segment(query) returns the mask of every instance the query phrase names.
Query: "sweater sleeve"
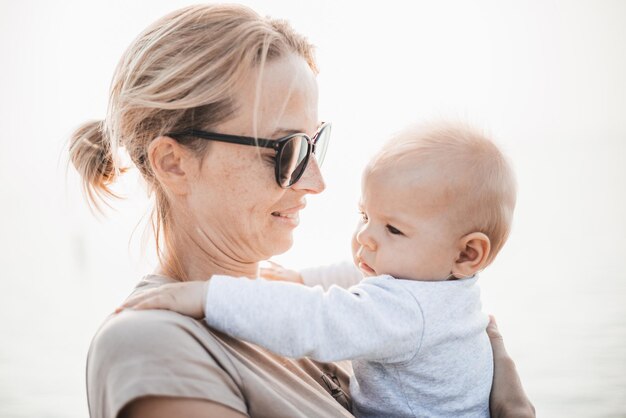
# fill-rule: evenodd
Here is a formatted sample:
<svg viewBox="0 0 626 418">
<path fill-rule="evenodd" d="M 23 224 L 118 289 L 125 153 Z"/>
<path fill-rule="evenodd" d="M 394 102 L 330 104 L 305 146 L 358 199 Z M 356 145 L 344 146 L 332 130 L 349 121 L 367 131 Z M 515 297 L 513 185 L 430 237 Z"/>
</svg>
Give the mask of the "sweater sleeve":
<svg viewBox="0 0 626 418">
<path fill-rule="evenodd" d="M 308 287 L 292 283 L 221 276 L 214 276 L 208 286 L 205 310 L 206 320 L 209 325 L 221 331 L 264 347 L 278 354 L 290 357 L 307 357 L 326 362 L 348 359 L 363 359 L 376 361 L 397 362 L 409 360 L 419 348 L 424 323 L 421 310 L 415 298 L 390 276 L 369 278 L 348 289 L 332 286 L 325 292 L 320 286 Z"/>
<path fill-rule="evenodd" d="M 311 286 L 321 285 L 323 289 L 328 290 L 333 284 L 343 288 L 348 288 L 358 283 L 364 278 L 361 273 L 352 262 L 344 262 L 302 269 L 300 273 L 303 279 L 304 285 Z"/>
</svg>

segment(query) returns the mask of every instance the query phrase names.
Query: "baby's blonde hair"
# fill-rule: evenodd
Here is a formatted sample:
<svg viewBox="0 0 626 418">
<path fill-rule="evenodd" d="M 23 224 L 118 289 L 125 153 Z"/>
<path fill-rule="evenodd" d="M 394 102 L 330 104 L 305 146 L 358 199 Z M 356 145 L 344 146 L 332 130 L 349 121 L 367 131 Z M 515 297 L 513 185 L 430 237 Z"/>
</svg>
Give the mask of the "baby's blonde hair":
<svg viewBox="0 0 626 418">
<path fill-rule="evenodd" d="M 106 120 L 86 122 L 72 134 L 69 153 L 71 161 L 82 177 L 84 190 L 91 205 L 97 209 L 110 197 L 115 196 L 110 186 L 125 169 L 119 165 L 118 147 L 123 146 L 155 195 L 153 227 L 156 236 L 157 252 L 166 271 L 172 277 L 183 279 L 185 274 L 172 246 L 170 204 L 162 187 L 156 178 L 147 156 L 148 147 L 152 140 L 169 132 L 186 130 L 191 128 L 210 130 L 211 126 L 224 122 L 237 113 L 239 104 L 234 101 L 237 90 L 254 71 L 262 69 L 264 63 L 294 54 L 304 58 L 312 70 L 317 73 L 312 45 L 302 36 L 295 32 L 286 21 L 262 17 L 251 9 L 242 5 L 216 4 L 188 6 L 163 17 L 148 27 L 129 47 L 121 58 L 112 80 Z M 206 149 L 207 141 L 190 138 L 178 140 L 201 158 Z M 166 259 L 161 258 L 160 240 L 165 247 Z"/>
<path fill-rule="evenodd" d="M 516 191 L 517 187 L 514 173 L 508 160 L 494 143 L 486 134 L 464 123 L 458 122 L 441 121 L 432 123 L 410 126 L 391 138 L 369 163 L 366 172 L 389 170 L 399 167 L 409 167 L 416 170 L 433 170 L 452 194 L 451 213 L 455 222 L 459 222 L 463 234 L 474 232 L 482 232 L 490 239 L 491 249 L 487 263 L 491 263 L 506 241 L 510 232 L 516 200 Z"/>
</svg>

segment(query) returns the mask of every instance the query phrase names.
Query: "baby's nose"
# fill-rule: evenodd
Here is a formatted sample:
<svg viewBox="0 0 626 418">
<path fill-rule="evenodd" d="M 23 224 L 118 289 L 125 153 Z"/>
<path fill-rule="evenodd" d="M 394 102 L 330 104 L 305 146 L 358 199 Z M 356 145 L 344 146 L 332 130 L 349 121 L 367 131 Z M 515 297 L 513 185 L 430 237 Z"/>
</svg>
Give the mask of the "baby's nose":
<svg viewBox="0 0 626 418">
<path fill-rule="evenodd" d="M 371 251 L 375 251 L 376 247 L 376 243 L 372 236 L 367 229 L 368 228 L 364 228 L 357 234 L 356 238 L 358 243 L 362 246 L 361 249 L 364 247 Z"/>
</svg>

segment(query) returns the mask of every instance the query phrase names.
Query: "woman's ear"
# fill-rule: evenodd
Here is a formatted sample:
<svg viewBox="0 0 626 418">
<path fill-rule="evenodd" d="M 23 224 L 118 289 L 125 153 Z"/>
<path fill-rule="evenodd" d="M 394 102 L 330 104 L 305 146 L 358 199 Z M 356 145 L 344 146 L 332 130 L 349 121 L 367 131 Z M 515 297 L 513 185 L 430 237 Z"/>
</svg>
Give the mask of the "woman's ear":
<svg viewBox="0 0 626 418">
<path fill-rule="evenodd" d="M 188 162 L 193 157 L 188 150 L 175 140 L 166 136 L 162 136 L 155 139 L 149 144 L 148 151 L 148 157 L 155 176 L 157 179 L 167 191 L 176 195 L 186 195 L 189 190 L 190 177 L 193 165 Z"/>
<path fill-rule="evenodd" d="M 490 251 L 490 240 L 484 233 L 478 232 L 473 232 L 462 237 L 458 243 L 458 254 L 452 269 L 452 275 L 457 278 L 464 278 L 472 276 L 486 267 L 488 262 Z"/>
</svg>

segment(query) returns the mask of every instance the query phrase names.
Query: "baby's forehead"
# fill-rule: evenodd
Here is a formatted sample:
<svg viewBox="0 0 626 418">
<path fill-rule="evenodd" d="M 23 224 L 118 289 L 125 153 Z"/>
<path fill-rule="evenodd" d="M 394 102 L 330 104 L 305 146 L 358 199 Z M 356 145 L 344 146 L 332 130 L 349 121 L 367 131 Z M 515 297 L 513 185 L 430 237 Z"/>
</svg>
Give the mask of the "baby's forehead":
<svg viewBox="0 0 626 418">
<path fill-rule="evenodd" d="M 398 208 L 410 212 L 426 214 L 434 211 L 438 213 L 445 211 L 451 206 L 458 204 L 463 195 L 460 191 L 460 186 L 453 180 L 453 176 L 447 175 L 431 166 L 417 166 L 400 163 L 395 165 L 388 165 L 376 167 L 364 173 L 362 186 L 363 198 L 371 206 L 385 207 L 389 209 Z"/>
<path fill-rule="evenodd" d="M 381 183 L 385 183 L 405 188 L 408 193 L 413 190 L 424 189 L 435 186 L 439 189 L 450 188 L 456 186 L 459 181 L 459 174 L 442 159 L 432 157 L 434 156 L 421 155 L 417 153 L 400 153 L 387 155 L 386 158 L 373 159 L 363 173 L 363 181 Z"/>
<path fill-rule="evenodd" d="M 461 171 L 455 170 L 453 165 L 432 156 L 425 157 L 414 153 L 400 153 L 397 157 L 374 160 L 363 173 L 362 186 L 363 197 L 367 200 L 368 206 L 384 208 L 387 212 L 396 210 L 423 219 L 447 218 L 452 222 L 458 218 L 457 214 L 461 208 L 466 207 L 471 203 L 467 193 L 471 188 Z"/>
</svg>

